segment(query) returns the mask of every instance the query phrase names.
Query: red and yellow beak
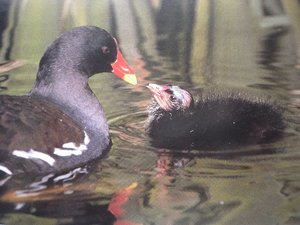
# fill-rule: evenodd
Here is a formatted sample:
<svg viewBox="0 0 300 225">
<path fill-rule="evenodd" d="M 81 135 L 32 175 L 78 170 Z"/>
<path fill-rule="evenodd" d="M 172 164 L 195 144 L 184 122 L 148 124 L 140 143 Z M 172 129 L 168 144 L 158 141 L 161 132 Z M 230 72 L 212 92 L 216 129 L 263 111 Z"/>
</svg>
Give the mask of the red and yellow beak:
<svg viewBox="0 0 300 225">
<path fill-rule="evenodd" d="M 136 76 L 133 71 L 133 70 L 129 65 L 118 48 L 117 49 L 117 58 L 115 62 L 111 64 L 112 68 L 113 68 L 112 73 L 119 77 L 125 81 L 133 85 L 135 85 L 137 84 L 137 80 Z M 117 41 L 116 42 L 117 44 Z"/>
</svg>

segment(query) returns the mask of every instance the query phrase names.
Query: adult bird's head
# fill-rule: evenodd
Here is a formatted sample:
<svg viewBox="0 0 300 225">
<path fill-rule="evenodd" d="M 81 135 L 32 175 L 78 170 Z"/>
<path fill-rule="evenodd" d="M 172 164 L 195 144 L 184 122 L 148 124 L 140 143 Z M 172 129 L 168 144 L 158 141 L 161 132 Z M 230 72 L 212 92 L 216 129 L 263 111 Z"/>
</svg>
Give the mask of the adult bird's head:
<svg viewBox="0 0 300 225">
<path fill-rule="evenodd" d="M 39 67 L 38 80 L 44 81 L 47 80 L 46 76 L 51 77 L 52 74 L 58 74 L 57 71 L 63 71 L 67 72 L 78 71 L 83 75 L 89 77 L 97 73 L 106 72 L 111 72 L 122 79 L 133 85 L 137 84 L 137 79 L 132 69 L 126 61 L 119 49 L 117 41 L 105 30 L 94 26 L 83 26 L 74 28 L 69 31 L 64 33 L 51 44 L 47 49 L 40 62 Z"/>
</svg>

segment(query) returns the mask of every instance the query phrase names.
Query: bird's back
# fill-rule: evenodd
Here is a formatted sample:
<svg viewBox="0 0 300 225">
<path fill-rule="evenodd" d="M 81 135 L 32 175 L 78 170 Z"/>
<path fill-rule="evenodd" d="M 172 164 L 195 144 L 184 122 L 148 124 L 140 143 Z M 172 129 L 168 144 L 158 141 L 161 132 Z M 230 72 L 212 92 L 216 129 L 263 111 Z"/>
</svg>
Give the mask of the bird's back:
<svg viewBox="0 0 300 225">
<path fill-rule="evenodd" d="M 251 98 L 244 96 L 229 94 L 231 95 L 204 95 L 200 97 L 193 107 L 184 112 L 165 113 L 159 120 L 154 121 L 149 128 L 149 133 L 152 138 L 153 144 L 160 147 L 177 148 L 223 148 L 248 144 L 253 144 L 269 142 L 273 140 L 280 135 L 285 126 L 281 109 L 259 98 Z"/>
</svg>

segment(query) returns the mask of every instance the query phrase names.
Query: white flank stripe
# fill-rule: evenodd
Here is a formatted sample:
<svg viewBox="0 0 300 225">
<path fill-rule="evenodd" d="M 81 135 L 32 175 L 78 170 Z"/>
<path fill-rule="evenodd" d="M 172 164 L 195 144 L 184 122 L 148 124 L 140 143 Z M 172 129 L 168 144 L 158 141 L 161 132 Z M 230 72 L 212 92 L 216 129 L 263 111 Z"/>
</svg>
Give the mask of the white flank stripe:
<svg viewBox="0 0 300 225">
<path fill-rule="evenodd" d="M 87 134 L 85 130 L 84 132 L 85 135 L 84 140 L 84 144 L 87 146 L 89 144 L 90 140 L 89 136 Z"/>
<path fill-rule="evenodd" d="M 85 151 L 88 150 L 87 145 L 89 144 L 90 140 L 90 139 L 86 132 L 84 130 L 84 143 L 83 143 L 78 146 L 76 146 L 76 143 L 72 142 L 64 143 L 62 146 L 62 148 L 54 148 L 54 150 L 53 154 L 64 157 L 66 156 L 70 156 L 74 155 L 77 156 L 82 154 L 84 150 Z"/>
<path fill-rule="evenodd" d="M 6 167 L 2 165 L 0 165 L 0 170 L 4 172 L 9 175 L 12 175 L 13 174 L 12 171 L 11 171 Z"/>
<path fill-rule="evenodd" d="M 83 150 L 78 149 L 72 150 L 74 149 L 69 149 L 55 148 L 53 154 L 64 157 L 67 156 L 75 155 L 77 156 L 82 154 Z"/>
<path fill-rule="evenodd" d="M 62 147 L 64 149 L 76 150 L 80 150 L 82 151 L 87 150 L 87 146 L 83 144 L 78 145 L 80 146 L 75 146 L 77 145 L 73 142 L 67 142 L 69 143 L 64 143 Z"/>
<path fill-rule="evenodd" d="M 56 160 L 47 154 L 30 149 L 28 152 L 20 150 L 14 150 L 12 154 L 18 157 L 24 158 L 27 159 L 39 159 L 47 163 L 51 166 L 53 166 Z"/>
</svg>

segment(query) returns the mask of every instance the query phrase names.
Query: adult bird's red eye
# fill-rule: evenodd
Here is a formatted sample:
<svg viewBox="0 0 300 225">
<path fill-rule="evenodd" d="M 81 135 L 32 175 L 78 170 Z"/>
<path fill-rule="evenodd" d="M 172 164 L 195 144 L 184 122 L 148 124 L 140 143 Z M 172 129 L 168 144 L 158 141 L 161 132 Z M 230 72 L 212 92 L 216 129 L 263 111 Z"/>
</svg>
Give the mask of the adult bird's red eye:
<svg viewBox="0 0 300 225">
<path fill-rule="evenodd" d="M 110 49 L 106 46 L 102 46 L 101 49 L 103 54 L 109 54 L 110 53 Z"/>
</svg>

